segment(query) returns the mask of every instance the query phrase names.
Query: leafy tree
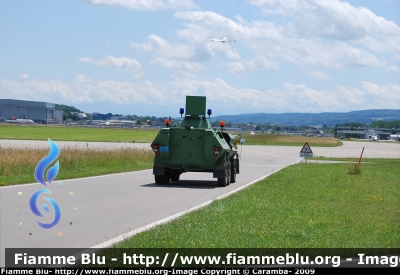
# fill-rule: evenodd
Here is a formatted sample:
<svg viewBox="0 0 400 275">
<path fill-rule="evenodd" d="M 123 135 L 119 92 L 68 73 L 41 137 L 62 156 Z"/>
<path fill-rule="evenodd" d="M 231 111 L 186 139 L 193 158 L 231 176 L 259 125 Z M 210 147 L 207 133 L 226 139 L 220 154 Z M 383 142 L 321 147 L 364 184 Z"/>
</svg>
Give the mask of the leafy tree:
<svg viewBox="0 0 400 275">
<path fill-rule="evenodd" d="M 69 106 L 61 104 L 55 104 L 56 109 L 58 110 L 62 110 L 63 112 L 64 120 L 71 120 L 75 121 L 79 120 L 79 116 L 72 113 L 82 113 L 82 111 L 78 109 L 73 106 Z M 90 118 L 91 120 L 91 115 Z"/>
<path fill-rule="evenodd" d="M 68 113 L 75 112 L 82 113 L 82 111 L 78 109 L 73 106 L 69 106 L 61 104 L 55 104 L 55 108 L 58 110 L 63 110 L 63 111 Z"/>
<path fill-rule="evenodd" d="M 364 125 L 363 123 L 359 122 L 350 122 L 348 123 L 344 123 L 343 126 L 346 127 L 353 127 L 354 130 L 354 127 L 363 127 Z"/>
<path fill-rule="evenodd" d="M 380 121 L 375 121 L 371 123 L 371 127 L 376 128 L 400 128 L 400 120 L 385 122 L 387 121 L 378 120 Z"/>
<path fill-rule="evenodd" d="M 211 122 L 212 127 L 219 127 L 220 120 L 218 118 L 217 120 L 212 123 Z"/>
</svg>

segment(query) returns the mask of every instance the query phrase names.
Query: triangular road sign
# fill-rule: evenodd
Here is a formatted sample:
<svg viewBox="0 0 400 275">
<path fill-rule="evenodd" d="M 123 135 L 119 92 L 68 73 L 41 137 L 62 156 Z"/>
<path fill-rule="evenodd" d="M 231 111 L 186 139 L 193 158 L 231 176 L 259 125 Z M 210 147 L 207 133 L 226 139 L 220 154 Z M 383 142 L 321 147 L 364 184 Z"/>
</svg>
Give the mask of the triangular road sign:
<svg viewBox="0 0 400 275">
<path fill-rule="evenodd" d="M 300 152 L 300 153 L 311 154 L 313 153 L 310 147 L 307 142 L 306 142 Z"/>
</svg>

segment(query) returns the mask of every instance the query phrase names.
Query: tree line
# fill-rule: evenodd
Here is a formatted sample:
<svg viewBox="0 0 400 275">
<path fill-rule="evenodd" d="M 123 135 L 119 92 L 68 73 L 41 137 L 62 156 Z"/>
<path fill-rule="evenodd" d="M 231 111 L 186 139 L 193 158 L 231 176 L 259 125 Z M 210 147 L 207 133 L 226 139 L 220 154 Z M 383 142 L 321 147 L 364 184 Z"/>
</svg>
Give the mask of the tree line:
<svg viewBox="0 0 400 275">
<path fill-rule="evenodd" d="M 352 122 L 341 124 L 336 124 L 336 127 L 349 127 L 353 128 L 362 127 L 381 128 L 398 128 L 396 129 L 400 128 L 400 120 L 390 121 L 389 121 L 377 120 L 379 121 L 375 121 L 368 125 L 369 124 L 366 124 L 358 122 Z"/>
</svg>

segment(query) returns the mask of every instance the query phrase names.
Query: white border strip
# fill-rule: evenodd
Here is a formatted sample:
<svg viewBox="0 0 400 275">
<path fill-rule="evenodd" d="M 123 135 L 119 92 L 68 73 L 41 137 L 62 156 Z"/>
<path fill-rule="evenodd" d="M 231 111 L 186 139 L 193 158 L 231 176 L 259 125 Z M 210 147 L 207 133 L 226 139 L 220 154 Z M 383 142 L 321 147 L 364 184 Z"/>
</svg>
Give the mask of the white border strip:
<svg viewBox="0 0 400 275">
<path fill-rule="evenodd" d="M 178 213 L 150 224 L 144 226 L 126 233 L 102 243 L 101 243 L 90 248 L 106 248 L 122 241 L 144 231 L 146 231 L 157 226 L 171 222 L 171 221 L 180 217 L 186 214 L 194 211 L 204 207 L 210 204 L 214 201 L 222 199 L 227 197 L 241 190 L 246 188 L 251 185 L 262 180 L 286 167 L 287 167 L 302 161 L 302 158 L 290 164 L 259 178 L 240 187 L 206 202 Z"/>
</svg>

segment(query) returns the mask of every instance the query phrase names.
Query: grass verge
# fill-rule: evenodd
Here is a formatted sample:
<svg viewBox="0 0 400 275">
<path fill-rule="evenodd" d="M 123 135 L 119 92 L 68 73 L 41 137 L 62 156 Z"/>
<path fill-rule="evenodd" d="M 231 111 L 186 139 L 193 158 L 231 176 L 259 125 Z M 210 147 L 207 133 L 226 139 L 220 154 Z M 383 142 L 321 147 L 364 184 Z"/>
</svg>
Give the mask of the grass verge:
<svg viewBox="0 0 400 275">
<path fill-rule="evenodd" d="M 153 141 L 158 132 L 156 129 L 126 129 L 104 128 L 64 127 L 66 126 L 25 125 L 14 125 L 0 124 L 0 139 L 13 139 L 36 140 L 46 140 L 49 138 L 55 141 L 83 141 L 106 142 L 131 142 L 133 141 L 141 143 L 149 143 Z"/>
<path fill-rule="evenodd" d="M 37 140 L 46 140 L 49 138 L 54 141 L 86 141 L 109 142 L 130 142 L 134 141 L 140 143 L 151 143 L 156 136 L 159 130 L 155 129 L 133 129 L 95 128 L 73 127 L 57 126 L 35 125 L 18 125 L 0 124 L 0 139 L 14 139 Z M 251 145 L 272 145 L 303 146 L 307 141 L 311 147 L 333 147 L 343 145 L 338 139 L 334 138 L 305 137 L 299 136 L 289 136 L 266 134 L 258 133 L 254 135 L 247 133 L 243 133 L 243 139 L 246 139 L 246 144 Z M 239 133 L 231 133 L 236 135 Z"/>
<path fill-rule="evenodd" d="M 57 176 L 57 180 L 68 179 L 116 173 L 148 169 L 152 168 L 154 157 L 154 153 L 149 149 L 136 149 L 128 148 L 109 151 L 89 149 L 85 150 L 68 147 L 64 147 L 59 157 L 60 170 Z M 0 186 L 10 185 L 35 182 L 34 173 L 37 163 L 49 153 L 49 149 L 1 148 L 0 153 Z"/>
<path fill-rule="evenodd" d="M 303 146 L 307 142 L 312 147 L 335 147 L 343 144 L 336 138 L 309 137 L 298 136 L 284 135 L 280 135 L 266 134 L 258 133 L 254 135 L 250 135 L 249 133 L 243 133 L 242 139 L 246 139 L 246 144 L 251 145 L 275 145 L 298 146 Z"/>
<path fill-rule="evenodd" d="M 396 248 L 400 247 L 400 180 L 400 159 L 374 159 L 374 164 L 363 164 L 363 174 L 348 175 L 348 164 L 299 164 L 288 167 L 253 185 L 248 188 L 225 199 L 216 201 L 204 208 L 186 215 L 165 225 L 159 226 L 151 230 L 137 234 L 130 239 L 116 245 L 117 248 Z"/>
</svg>

